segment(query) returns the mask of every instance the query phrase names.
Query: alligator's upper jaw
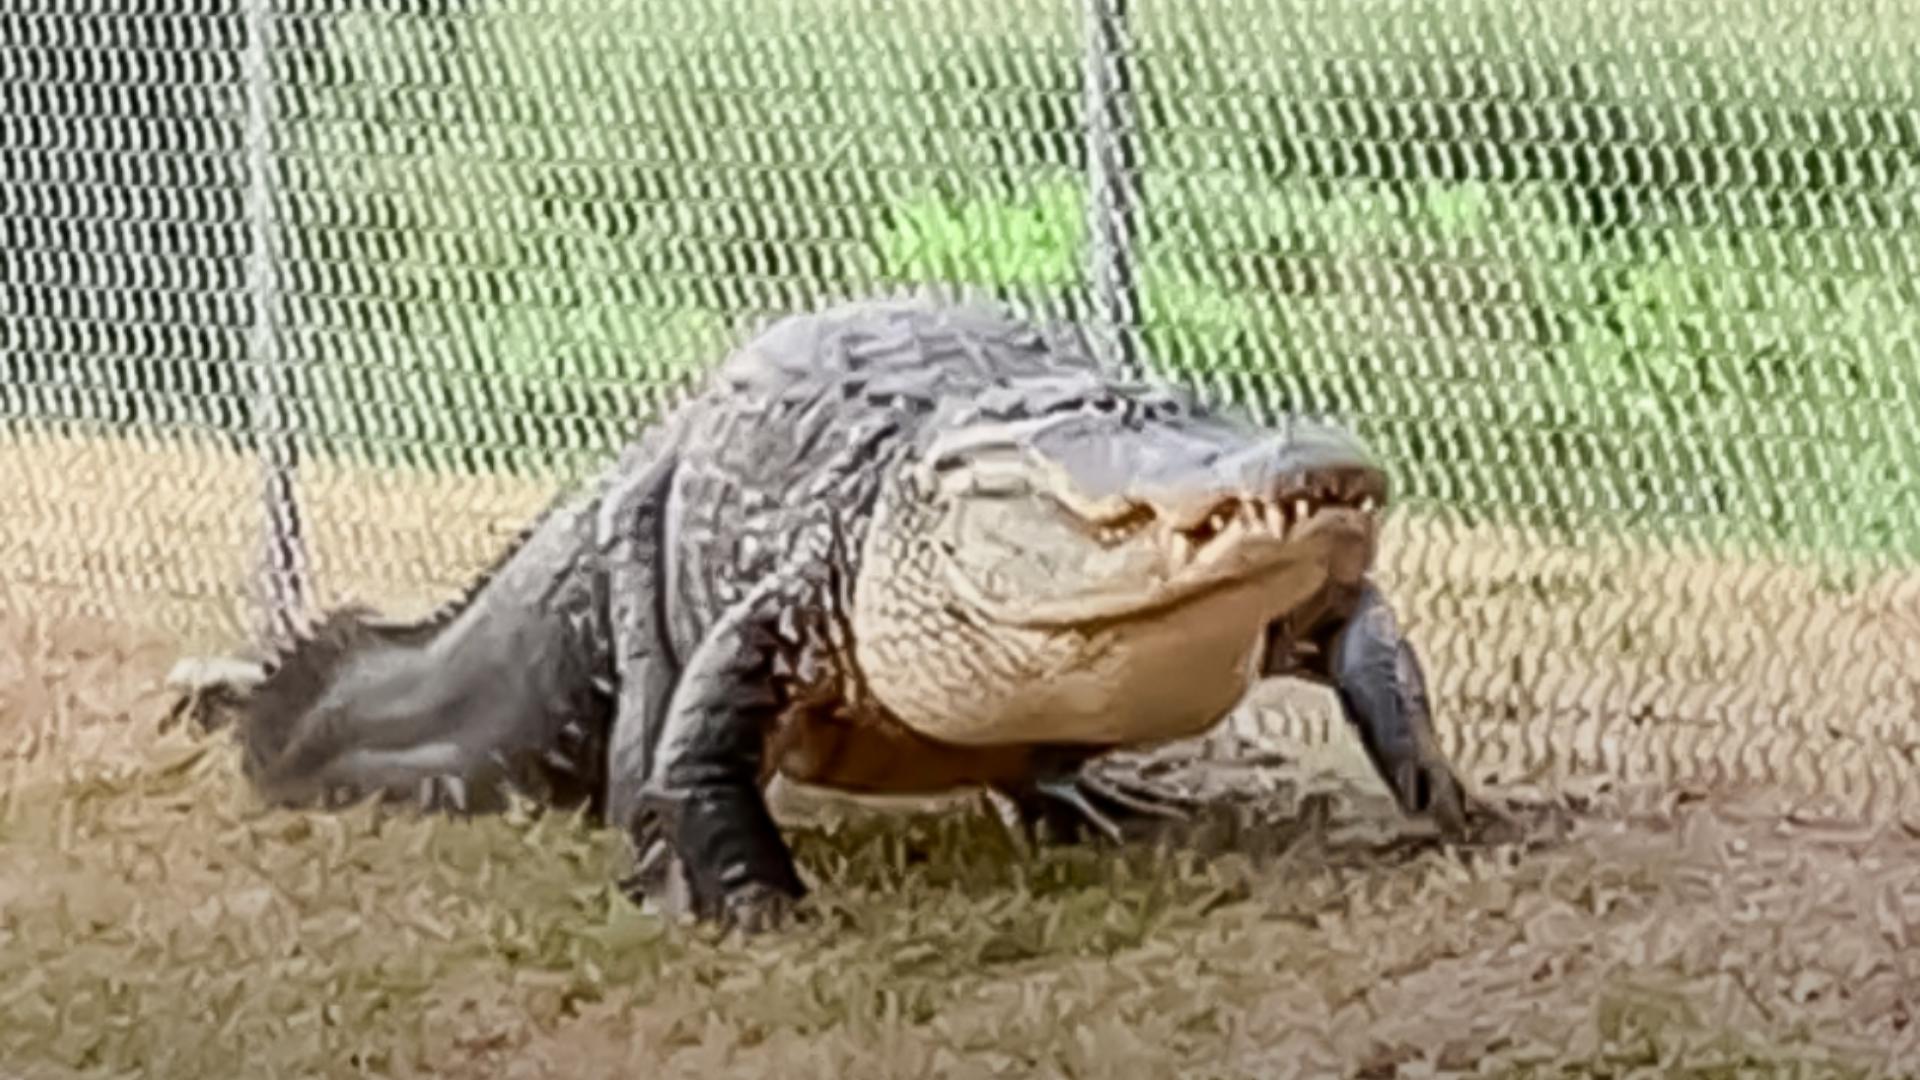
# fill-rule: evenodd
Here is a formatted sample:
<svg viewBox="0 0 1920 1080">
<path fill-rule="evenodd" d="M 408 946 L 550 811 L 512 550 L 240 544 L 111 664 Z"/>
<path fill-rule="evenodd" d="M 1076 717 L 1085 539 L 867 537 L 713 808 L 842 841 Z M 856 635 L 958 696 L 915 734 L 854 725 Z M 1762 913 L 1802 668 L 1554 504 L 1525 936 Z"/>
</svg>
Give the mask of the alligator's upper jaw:
<svg viewBox="0 0 1920 1080">
<path fill-rule="evenodd" d="M 1163 517 L 1153 527 L 1163 550 L 1159 571 L 1150 578 L 1111 582 L 1111 591 L 1087 592 L 1057 599 L 990 602 L 970 592 L 967 597 L 996 622 L 1033 629 L 1054 629 L 1165 616 L 1170 610 L 1199 601 L 1222 590 L 1253 586 L 1262 597 L 1254 604 L 1272 604 L 1271 618 L 1286 615 L 1302 590 L 1312 592 L 1329 579 L 1352 583 L 1365 573 L 1374 556 L 1377 512 L 1387 496 L 1385 475 L 1369 466 L 1347 466 L 1310 472 L 1263 492 L 1218 493 L 1201 513 Z"/>
<path fill-rule="evenodd" d="M 1288 476 L 1269 487 L 1223 492 L 1164 514 L 1163 541 L 1167 548 L 1168 567 L 1176 581 L 1197 564 L 1204 568 L 1214 559 L 1227 562 L 1219 570 L 1228 573 L 1244 572 L 1264 562 L 1286 560 L 1289 543 L 1352 517 L 1352 524 L 1367 526 L 1373 512 L 1387 501 L 1387 481 L 1384 472 L 1366 464 L 1312 470 Z"/>
</svg>

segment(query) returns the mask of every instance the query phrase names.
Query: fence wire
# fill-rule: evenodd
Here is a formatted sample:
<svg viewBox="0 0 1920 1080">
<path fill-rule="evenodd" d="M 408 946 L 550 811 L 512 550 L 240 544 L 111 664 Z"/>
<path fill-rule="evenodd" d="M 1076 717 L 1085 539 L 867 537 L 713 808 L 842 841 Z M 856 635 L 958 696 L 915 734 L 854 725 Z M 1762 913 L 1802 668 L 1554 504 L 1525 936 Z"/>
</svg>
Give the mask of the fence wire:
<svg viewBox="0 0 1920 1080">
<path fill-rule="evenodd" d="M 304 567 L 319 603 L 351 593 L 387 606 L 437 599 L 485 560 L 562 477 L 593 466 L 757 319 L 876 288 L 931 282 L 966 285 L 1032 309 L 1117 321 L 1129 359 L 1254 409 L 1331 413 L 1361 430 L 1392 463 L 1403 496 L 1381 570 L 1433 668 L 1445 740 L 1481 780 L 1588 771 L 1698 783 L 1762 780 L 1872 813 L 1920 808 L 1920 414 L 1920 80 L 1920 23 L 1894 3 L 1805 0 L 1351 0 L 1198 0 L 1132 5 L 1112 0 L 510 0 L 14 0 L 0 16 L 0 364 L 0 550 L 9 609 L 82 610 L 188 634 L 244 604 L 271 549 L 285 591 Z"/>
</svg>

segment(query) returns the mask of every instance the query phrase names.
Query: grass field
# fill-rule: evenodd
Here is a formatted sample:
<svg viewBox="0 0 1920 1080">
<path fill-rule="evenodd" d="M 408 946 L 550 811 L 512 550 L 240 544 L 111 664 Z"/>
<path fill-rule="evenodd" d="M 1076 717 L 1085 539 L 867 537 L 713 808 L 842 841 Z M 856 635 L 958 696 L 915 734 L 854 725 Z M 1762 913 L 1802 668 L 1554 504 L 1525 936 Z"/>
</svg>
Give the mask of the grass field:
<svg viewBox="0 0 1920 1080">
<path fill-rule="evenodd" d="M 1196 835 L 1161 851 L 1018 853 L 978 804 L 877 809 L 790 791 L 781 799 L 822 917 L 798 935 L 750 945 L 715 940 L 639 913 L 609 890 L 623 855 L 611 838 L 564 820 L 516 817 L 460 826 L 361 812 L 332 816 L 260 811 L 239 779 L 228 743 L 166 725 L 165 672 L 181 654 L 217 647 L 232 633 L 233 585 L 250 552 L 248 518 L 217 527 L 213 507 L 250 507 L 251 465 L 204 449 L 48 439 L 7 445 L 0 473 L 27 481 L 0 535 L 9 573 L 1 629 L 0 972 L 0 1076 L 409 1075 L 1192 1076 L 1900 1076 L 1920 1068 L 1920 818 L 1911 751 L 1914 579 L 1887 578 L 1844 589 L 1792 568 L 1719 566 L 1658 551 L 1529 548 L 1520 536 L 1397 520 L 1386 571 L 1431 659 L 1447 742 L 1522 829 L 1475 847 L 1443 852 L 1398 820 L 1318 701 L 1278 692 L 1222 740 L 1170 758 L 1189 781 L 1221 792 L 1224 808 Z M 348 592 L 402 608 L 428 603 L 486 558 L 548 489 L 530 481 L 461 481 L 334 467 L 308 477 L 317 558 L 333 598 Z M 1763 716 L 1768 701 L 1785 714 L 1853 723 L 1823 736 Z M 1526 775 L 1545 766 L 1577 777 L 1552 798 Z M 1757 614 L 1740 628 L 1712 615 L 1739 601 Z M 1564 672 L 1558 681 L 1511 667 L 1508 654 Z M 1597 626 L 1642 642 L 1631 649 L 1587 636 Z M 1790 663 L 1765 648 L 1798 641 Z"/>
</svg>

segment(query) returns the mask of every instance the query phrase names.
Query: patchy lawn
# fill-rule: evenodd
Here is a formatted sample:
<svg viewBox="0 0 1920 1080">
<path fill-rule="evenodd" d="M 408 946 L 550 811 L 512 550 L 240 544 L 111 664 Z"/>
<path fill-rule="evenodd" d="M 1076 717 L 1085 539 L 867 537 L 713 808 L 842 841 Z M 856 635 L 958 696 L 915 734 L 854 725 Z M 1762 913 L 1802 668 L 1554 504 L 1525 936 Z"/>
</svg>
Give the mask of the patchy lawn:
<svg viewBox="0 0 1920 1080">
<path fill-rule="evenodd" d="M 814 922 L 794 934 L 751 942 L 719 939 L 639 912 L 610 889 L 625 856 L 613 838 L 568 819 L 528 815 L 462 824 L 360 810 L 338 815 L 261 811 L 239 778 L 228 740 L 166 725 L 171 645 L 95 619 L 0 622 L 0 764 L 0 1072 L 10 1076 L 434 1075 L 455 1076 L 1417 1076 L 1460 1071 L 1497 1076 L 1899 1076 L 1920 1067 L 1920 840 L 1906 830 L 1796 826 L 1758 797 L 1737 803 L 1601 792 L 1565 805 L 1509 800 L 1522 834 L 1465 851 L 1439 851 L 1394 817 L 1379 788 L 1348 764 L 1212 758 L 1217 742 L 1171 764 L 1238 801 L 1193 838 L 1159 850 L 1021 852 L 980 804 L 881 810 L 790 792 L 780 803 L 817 892 Z"/>
</svg>

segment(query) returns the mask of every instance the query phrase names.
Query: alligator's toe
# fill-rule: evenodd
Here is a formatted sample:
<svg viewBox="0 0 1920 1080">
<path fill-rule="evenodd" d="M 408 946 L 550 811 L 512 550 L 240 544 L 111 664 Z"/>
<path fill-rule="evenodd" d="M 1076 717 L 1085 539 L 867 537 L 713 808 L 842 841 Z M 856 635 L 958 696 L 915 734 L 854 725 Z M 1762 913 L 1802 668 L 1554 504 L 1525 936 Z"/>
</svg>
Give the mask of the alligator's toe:
<svg viewBox="0 0 1920 1080">
<path fill-rule="evenodd" d="M 724 928 L 754 935 L 786 929 L 803 921 L 800 897 L 774 886 L 759 882 L 751 882 L 730 891 L 723 901 L 719 921 Z"/>
<path fill-rule="evenodd" d="M 670 916 L 691 915 L 693 908 L 692 897 L 682 869 L 668 844 L 662 839 L 655 838 L 647 845 L 636 860 L 632 872 L 617 882 L 617 888 L 626 898 L 644 911 Z"/>
<path fill-rule="evenodd" d="M 1080 779 L 1081 786 L 1094 798 L 1109 808 L 1109 813 L 1126 819 L 1147 818 L 1175 821 L 1187 819 L 1200 809 L 1199 801 L 1170 787 L 1141 780 L 1116 777 L 1085 775 Z"/>
<path fill-rule="evenodd" d="M 1095 836 L 1117 845 L 1143 829 L 1188 819 L 1198 806 L 1194 800 L 1170 789 L 1148 783 L 1077 772 L 1071 775 L 1038 779 L 1019 792 L 1008 792 L 1032 837 L 1067 843 L 1083 842 Z"/>
<path fill-rule="evenodd" d="M 1470 813 L 1469 800 L 1463 786 L 1445 762 L 1425 761 L 1416 759 L 1404 763 L 1399 770 L 1397 795 L 1405 812 L 1431 818 L 1445 836 L 1459 838 L 1467 833 Z"/>
</svg>

